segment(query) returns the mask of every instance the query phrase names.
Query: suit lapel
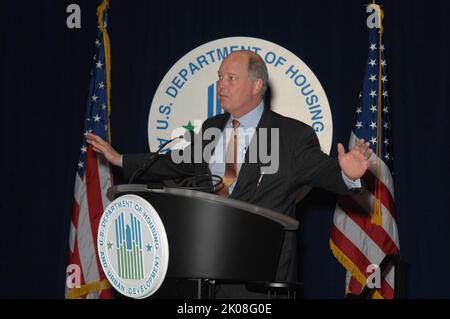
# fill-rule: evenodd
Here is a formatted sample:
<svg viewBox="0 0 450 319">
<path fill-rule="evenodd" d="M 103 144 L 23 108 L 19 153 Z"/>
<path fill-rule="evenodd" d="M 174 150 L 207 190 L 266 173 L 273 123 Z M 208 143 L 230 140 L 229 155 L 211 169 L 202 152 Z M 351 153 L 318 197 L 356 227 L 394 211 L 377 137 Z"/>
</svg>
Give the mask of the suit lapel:
<svg viewBox="0 0 450 319">
<path fill-rule="evenodd" d="M 205 132 L 207 129 L 214 128 L 219 129 L 222 133 L 230 116 L 227 112 L 220 117 L 216 118 L 215 118 L 208 123 L 203 129 Z M 211 147 L 212 152 L 205 155 L 208 157 L 203 159 L 204 162 L 209 163 L 212 155 L 219 140 L 220 136 L 221 135 L 217 136 L 214 136 L 214 139 L 210 141 L 208 140 L 203 139 L 203 145 L 202 149 L 205 149 L 206 146 Z"/>
<path fill-rule="evenodd" d="M 211 155 L 212 155 L 220 137 L 215 137 L 212 141 L 203 139 L 203 135 L 206 130 L 212 128 L 217 128 L 222 132 L 230 116 L 227 112 L 221 116 L 215 117 L 206 122 L 202 129 L 201 136 L 202 149 L 202 153 L 205 148 L 207 146 L 212 148 L 212 152 L 204 155 L 206 155 L 205 159 L 202 154 L 202 163 L 198 168 L 197 174 L 210 174 L 209 165 Z"/>
<path fill-rule="evenodd" d="M 258 145 L 254 145 L 260 142 L 259 141 L 260 129 L 263 128 L 267 129 L 268 144 L 267 145 L 269 155 L 270 153 L 270 130 L 272 117 L 272 113 L 269 109 L 265 109 L 259 122 L 254 135 L 247 150 L 245 157 L 245 162 L 242 164 L 235 187 L 230 197 L 235 198 L 239 198 L 245 188 L 249 184 L 255 183 L 256 184 L 261 172 L 260 171 L 262 164 L 259 157 L 259 150 Z M 258 150 L 257 163 L 249 163 L 249 157 L 251 148 L 252 149 Z"/>
</svg>

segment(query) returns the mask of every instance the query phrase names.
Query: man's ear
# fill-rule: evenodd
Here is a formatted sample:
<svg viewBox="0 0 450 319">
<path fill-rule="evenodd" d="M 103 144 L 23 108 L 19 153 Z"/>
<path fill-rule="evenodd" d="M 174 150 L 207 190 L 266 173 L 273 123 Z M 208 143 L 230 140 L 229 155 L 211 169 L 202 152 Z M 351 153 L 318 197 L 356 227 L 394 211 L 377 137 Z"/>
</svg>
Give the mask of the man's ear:
<svg viewBox="0 0 450 319">
<path fill-rule="evenodd" d="M 253 83 L 253 94 L 255 95 L 259 95 L 263 87 L 263 80 L 261 79 L 256 79 Z"/>
</svg>

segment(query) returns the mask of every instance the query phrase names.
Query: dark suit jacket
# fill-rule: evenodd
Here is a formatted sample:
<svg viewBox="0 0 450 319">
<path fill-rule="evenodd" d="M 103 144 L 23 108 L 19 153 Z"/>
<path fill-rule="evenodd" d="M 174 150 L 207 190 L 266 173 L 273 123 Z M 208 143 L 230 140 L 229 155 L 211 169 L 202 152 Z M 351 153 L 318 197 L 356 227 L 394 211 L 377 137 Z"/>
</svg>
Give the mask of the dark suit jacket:
<svg viewBox="0 0 450 319">
<path fill-rule="evenodd" d="M 265 174 L 257 188 L 262 163 L 243 163 L 234 189 L 230 197 L 274 210 L 288 215 L 295 218 L 295 207 L 297 190 L 306 185 L 320 187 L 338 193 L 348 193 L 348 189 L 343 180 L 337 159 L 332 158 L 322 152 L 316 135 L 311 127 L 299 121 L 285 117 L 267 109 L 263 114 L 257 128 L 279 128 L 279 168 L 277 174 Z M 208 159 L 204 159 L 202 163 L 194 164 L 184 163 L 175 165 L 170 158 L 170 154 L 157 160 L 141 178 L 146 181 L 158 181 L 186 176 L 209 173 Z M 276 279 L 280 281 L 295 281 L 297 269 L 296 262 L 296 234 L 289 231 L 286 235 L 282 250 Z M 127 179 L 148 159 L 149 154 L 131 154 L 123 156 L 123 172 Z M 223 130 L 229 118 L 229 114 L 222 114 L 209 119 L 204 122 L 202 130 L 213 127 Z M 217 143 L 217 141 L 194 141 L 194 143 L 202 143 L 203 148 L 210 143 Z"/>
</svg>

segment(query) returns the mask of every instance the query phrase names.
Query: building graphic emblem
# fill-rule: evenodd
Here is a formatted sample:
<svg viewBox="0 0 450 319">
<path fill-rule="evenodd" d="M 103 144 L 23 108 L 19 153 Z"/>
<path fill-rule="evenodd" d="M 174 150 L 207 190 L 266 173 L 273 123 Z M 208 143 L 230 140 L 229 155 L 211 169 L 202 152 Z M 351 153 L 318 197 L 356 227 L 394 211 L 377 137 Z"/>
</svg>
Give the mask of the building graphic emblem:
<svg viewBox="0 0 450 319">
<path fill-rule="evenodd" d="M 145 298 L 150 296 L 158 290 L 164 280 L 167 271 L 169 255 L 168 241 L 164 226 L 156 210 L 144 198 L 134 195 L 124 195 L 114 200 L 105 210 L 100 221 L 97 244 L 100 261 L 105 274 L 113 287 L 125 296 L 133 298 Z"/>
</svg>

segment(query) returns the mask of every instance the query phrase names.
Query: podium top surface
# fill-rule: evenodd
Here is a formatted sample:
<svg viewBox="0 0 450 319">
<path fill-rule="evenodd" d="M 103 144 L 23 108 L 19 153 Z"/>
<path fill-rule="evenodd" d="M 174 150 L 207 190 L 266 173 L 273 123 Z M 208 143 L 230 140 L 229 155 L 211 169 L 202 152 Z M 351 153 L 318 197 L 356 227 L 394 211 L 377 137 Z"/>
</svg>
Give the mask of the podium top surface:
<svg viewBox="0 0 450 319">
<path fill-rule="evenodd" d="M 216 195 L 189 189 L 173 188 L 149 189 L 145 184 L 125 184 L 123 185 L 118 185 L 110 187 L 107 192 L 107 196 L 112 202 L 117 194 L 127 192 L 146 192 L 168 194 L 184 197 L 194 198 L 211 202 L 218 203 L 228 206 L 266 217 L 279 223 L 287 230 L 297 230 L 299 225 L 298 221 L 288 216 L 272 210 L 235 199 L 227 198 Z"/>
</svg>

